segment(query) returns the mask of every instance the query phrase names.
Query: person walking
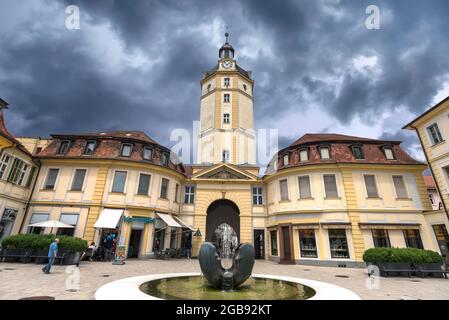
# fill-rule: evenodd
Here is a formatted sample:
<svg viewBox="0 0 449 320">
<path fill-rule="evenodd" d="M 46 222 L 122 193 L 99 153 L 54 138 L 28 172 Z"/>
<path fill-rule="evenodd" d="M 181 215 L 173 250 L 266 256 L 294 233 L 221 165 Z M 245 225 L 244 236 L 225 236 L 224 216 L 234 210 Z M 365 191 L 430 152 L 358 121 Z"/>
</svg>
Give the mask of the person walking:
<svg viewBox="0 0 449 320">
<path fill-rule="evenodd" d="M 113 246 L 113 239 L 114 239 L 112 234 L 110 233 L 109 233 L 105 240 L 104 249 L 105 247 L 105 260 L 110 261 L 111 261 L 111 257 Z"/>
<path fill-rule="evenodd" d="M 186 255 L 188 259 L 190 259 L 192 251 L 192 239 L 190 235 L 189 235 L 186 240 L 185 249 L 186 247 Z"/>
<path fill-rule="evenodd" d="M 58 250 L 58 246 L 59 240 L 57 237 L 50 245 L 49 248 L 48 257 L 49 261 L 48 264 L 43 267 L 42 270 L 45 274 L 50 274 L 50 271 L 53 264 L 57 255 Z"/>
</svg>

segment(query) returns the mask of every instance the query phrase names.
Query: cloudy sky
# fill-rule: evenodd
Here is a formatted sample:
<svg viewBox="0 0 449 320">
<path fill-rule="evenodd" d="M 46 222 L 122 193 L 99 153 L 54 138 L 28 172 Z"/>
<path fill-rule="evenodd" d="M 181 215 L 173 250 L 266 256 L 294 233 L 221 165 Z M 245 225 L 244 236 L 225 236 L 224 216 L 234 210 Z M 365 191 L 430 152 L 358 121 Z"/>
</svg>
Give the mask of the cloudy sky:
<svg viewBox="0 0 449 320">
<path fill-rule="evenodd" d="M 368 0 L 306 0 L 262 1 L 258 0 L 132 1 L 110 0 L 81 1 L 71 0 L 0 0 L 0 96 L 11 104 L 6 116 L 9 129 L 16 135 L 47 136 L 52 133 L 69 133 L 112 130 L 143 130 L 160 143 L 170 146 L 170 131 L 177 128 L 192 129 L 192 122 L 199 119 L 199 83 L 202 73 L 215 65 L 227 25 L 231 34 L 230 41 L 235 48 L 238 64 L 252 72 L 256 83 L 254 107 L 256 128 L 279 128 L 280 147 L 284 147 L 306 132 L 328 132 L 403 140 L 406 148 L 418 159 L 423 159 L 415 134 L 403 131 L 401 127 L 432 105 L 449 95 L 449 18 L 449 2 L 445 0 Z M 370 30 L 365 27 L 367 5 L 377 5 L 380 10 L 380 30 Z M 77 5 L 80 10 L 80 30 L 68 30 L 65 25 L 67 17 L 65 10 L 68 5 Z"/>
</svg>

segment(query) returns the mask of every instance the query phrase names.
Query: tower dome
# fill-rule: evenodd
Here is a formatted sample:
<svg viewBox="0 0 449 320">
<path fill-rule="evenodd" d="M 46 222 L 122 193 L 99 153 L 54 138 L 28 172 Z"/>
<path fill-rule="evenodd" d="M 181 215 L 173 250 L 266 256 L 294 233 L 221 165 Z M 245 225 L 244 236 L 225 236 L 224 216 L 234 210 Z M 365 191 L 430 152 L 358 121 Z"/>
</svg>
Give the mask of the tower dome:
<svg viewBox="0 0 449 320">
<path fill-rule="evenodd" d="M 233 59 L 234 57 L 234 49 L 228 42 L 229 34 L 227 31 L 225 34 L 226 40 L 225 44 L 219 49 L 219 58 L 228 58 Z"/>
</svg>

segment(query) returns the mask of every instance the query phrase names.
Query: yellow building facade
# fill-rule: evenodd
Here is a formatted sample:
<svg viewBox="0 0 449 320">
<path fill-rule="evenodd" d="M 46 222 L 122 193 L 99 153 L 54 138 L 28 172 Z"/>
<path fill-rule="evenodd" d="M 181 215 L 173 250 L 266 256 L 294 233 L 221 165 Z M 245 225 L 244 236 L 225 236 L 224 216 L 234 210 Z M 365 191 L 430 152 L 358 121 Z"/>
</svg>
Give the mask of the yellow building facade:
<svg viewBox="0 0 449 320">
<path fill-rule="evenodd" d="M 441 252 L 445 257 L 447 262 L 449 255 L 449 241 L 448 228 L 449 190 L 449 96 L 405 126 L 404 129 L 415 131 L 419 139 L 432 175 L 434 179 L 438 198 L 442 204 L 441 208 L 426 214 L 427 222 L 433 227 L 434 232 L 437 236 L 437 241 Z"/>
<path fill-rule="evenodd" d="M 386 141 L 333 134 L 307 134 L 276 154 L 263 175 L 257 165 L 253 105 L 254 82 L 250 73 L 238 65 L 227 38 L 215 67 L 204 74 L 201 81 L 200 126 L 195 165 L 184 165 L 165 147 L 155 142 L 143 132 L 133 131 L 101 132 L 69 135 L 53 134 L 50 141 L 28 138 L 21 140 L 33 153 L 42 146 L 36 156 L 40 166 L 19 232 L 47 233 L 52 230 L 27 227 L 32 223 L 54 219 L 73 225 L 73 229 L 52 231 L 60 234 L 73 235 L 101 245 L 106 234 L 116 232 L 119 244 L 125 246 L 129 257 L 148 257 L 163 249 L 192 249 L 192 255 L 197 256 L 201 244 L 206 241 L 215 243 L 224 251 L 234 250 L 238 243 L 254 244 L 256 259 L 267 259 L 283 263 L 355 267 L 364 265 L 361 257 L 366 249 L 377 246 L 416 247 L 439 251 L 440 247 L 429 217 L 434 216 L 422 175 L 427 166 L 413 159 L 400 147 L 399 141 Z"/>
</svg>

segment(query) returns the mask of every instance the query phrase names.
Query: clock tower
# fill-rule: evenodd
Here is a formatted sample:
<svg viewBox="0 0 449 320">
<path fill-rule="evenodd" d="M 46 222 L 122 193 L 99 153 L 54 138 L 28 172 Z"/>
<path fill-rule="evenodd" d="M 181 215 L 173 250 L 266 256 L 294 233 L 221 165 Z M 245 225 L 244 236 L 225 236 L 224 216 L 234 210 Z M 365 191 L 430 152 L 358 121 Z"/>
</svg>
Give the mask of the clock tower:
<svg viewBox="0 0 449 320">
<path fill-rule="evenodd" d="M 201 83 L 200 125 L 199 132 L 197 154 L 197 164 L 213 164 L 224 162 L 236 165 L 247 164 L 256 165 L 256 158 L 253 107 L 253 92 L 254 82 L 251 77 L 251 72 L 243 69 L 236 62 L 234 48 L 228 43 L 229 33 L 225 33 L 226 42 L 219 50 L 219 59 L 217 65 L 212 69 L 204 73 Z"/>
</svg>

